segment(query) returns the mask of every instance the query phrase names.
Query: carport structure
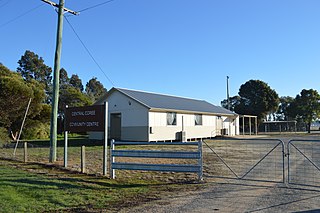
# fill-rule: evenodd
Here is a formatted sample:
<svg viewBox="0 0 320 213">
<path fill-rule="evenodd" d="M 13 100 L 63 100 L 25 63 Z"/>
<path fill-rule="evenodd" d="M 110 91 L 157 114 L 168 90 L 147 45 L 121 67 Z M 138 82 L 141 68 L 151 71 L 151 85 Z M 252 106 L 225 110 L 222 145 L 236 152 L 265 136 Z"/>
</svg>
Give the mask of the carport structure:
<svg viewBox="0 0 320 213">
<path fill-rule="evenodd" d="M 255 134 L 256 136 L 258 133 L 258 127 L 257 120 L 257 116 L 251 115 L 239 115 L 240 120 L 239 124 L 240 122 L 240 129 L 242 129 L 242 135 L 245 135 L 245 130 L 246 118 L 248 121 L 248 123 L 247 123 L 249 127 L 249 135 Z M 253 128 L 252 123 L 255 123 L 254 124 L 254 128 Z M 254 131 L 251 130 L 254 129 Z M 251 121 L 253 120 L 253 122 Z"/>
</svg>

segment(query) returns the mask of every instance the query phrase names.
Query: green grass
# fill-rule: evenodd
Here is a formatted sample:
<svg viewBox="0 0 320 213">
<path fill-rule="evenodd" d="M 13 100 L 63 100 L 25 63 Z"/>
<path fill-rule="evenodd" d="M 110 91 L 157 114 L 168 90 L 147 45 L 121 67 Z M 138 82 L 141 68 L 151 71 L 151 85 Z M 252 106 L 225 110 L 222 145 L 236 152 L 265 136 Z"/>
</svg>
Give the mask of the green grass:
<svg viewBox="0 0 320 213">
<path fill-rule="evenodd" d="M 53 168 L 43 168 L 43 166 L 34 164 L 20 164 L 15 168 L 17 164 L 12 162 L 0 161 L 0 195 L 1 205 L 0 212 L 38 212 L 64 210 L 72 211 L 72 209 L 114 209 L 116 203 L 134 196 L 147 193 L 149 191 L 148 186 L 153 186 L 150 184 L 136 182 L 135 184 L 127 182 L 128 183 L 118 182 L 105 178 L 90 176 L 79 174 L 68 174 Z M 29 171 L 38 171 L 48 170 L 46 174 L 36 174 Z"/>
<path fill-rule="evenodd" d="M 21 142 L 15 156 L 13 156 L 14 146 L 0 148 L 0 213 L 5 212 L 65 212 L 99 212 L 103 211 L 112 212 L 116 212 L 122 207 L 135 205 L 153 199 L 157 199 L 162 196 L 179 191 L 184 191 L 195 190 L 204 185 L 200 184 L 185 184 L 196 180 L 195 174 L 191 174 L 175 173 L 177 174 L 166 173 L 126 171 L 121 171 L 117 172 L 117 180 L 112 180 L 102 176 L 102 165 L 103 145 L 102 141 L 91 141 L 85 136 L 78 135 L 69 139 L 68 158 L 68 169 L 62 168 L 63 160 L 63 140 L 58 141 L 57 156 L 57 162 L 53 165 L 48 163 L 49 147 L 49 140 L 28 141 L 28 163 L 23 163 L 23 150 Z M 82 145 L 86 145 L 86 156 L 87 174 L 80 174 L 80 150 Z M 123 146 L 118 148 L 127 148 Z M 129 148 L 138 148 L 130 146 Z"/>
<path fill-rule="evenodd" d="M 159 198 L 178 191 L 182 191 L 197 190 L 203 184 L 186 184 L 186 182 L 168 182 L 155 179 L 144 179 L 145 173 L 138 173 L 129 178 L 127 177 L 114 180 L 101 176 L 81 174 L 80 173 L 62 169 L 61 167 L 54 165 L 48 165 L 36 163 L 24 163 L 15 161 L 0 159 L 0 212 L 6 213 L 17 212 L 97 212 L 103 211 L 112 212 L 116 212 L 123 207 L 129 207 L 150 200 Z"/>
</svg>

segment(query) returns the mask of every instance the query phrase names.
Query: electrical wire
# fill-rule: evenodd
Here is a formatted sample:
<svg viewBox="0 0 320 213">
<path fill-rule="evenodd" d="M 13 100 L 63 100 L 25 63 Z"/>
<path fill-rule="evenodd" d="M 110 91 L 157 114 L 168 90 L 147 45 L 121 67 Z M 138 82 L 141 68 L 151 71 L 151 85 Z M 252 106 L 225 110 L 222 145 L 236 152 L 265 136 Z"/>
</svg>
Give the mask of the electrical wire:
<svg viewBox="0 0 320 213">
<path fill-rule="evenodd" d="M 44 5 L 45 4 L 40 4 L 42 5 L 39 5 L 31 9 L 16 17 L 0 25 L 0 29 L 1 28 L 11 23 L 24 16 L 30 13 Z"/>
<path fill-rule="evenodd" d="M 0 9 L 1 8 L 7 5 L 10 1 L 11 0 L 7 0 L 4 4 L 0 5 Z M 1 3 L 1 0 L 0 1 Z"/>
<path fill-rule="evenodd" d="M 75 30 L 71 23 L 69 21 L 67 17 L 65 17 L 66 20 L 68 24 L 72 30 L 75 34 L 78 39 L 86 51 L 94 62 L 98 67 L 100 70 L 104 75 L 109 82 L 114 86 L 116 85 L 113 82 L 107 75 L 103 70 L 96 60 L 91 53 L 84 43 L 81 39 L 77 32 Z"/>
<path fill-rule="evenodd" d="M 81 12 L 89 10 L 103 5 L 114 1 L 116 0 L 109 0 L 104 2 L 103 2 L 96 5 L 94 5 L 90 7 L 83 9 L 77 12 Z"/>
</svg>

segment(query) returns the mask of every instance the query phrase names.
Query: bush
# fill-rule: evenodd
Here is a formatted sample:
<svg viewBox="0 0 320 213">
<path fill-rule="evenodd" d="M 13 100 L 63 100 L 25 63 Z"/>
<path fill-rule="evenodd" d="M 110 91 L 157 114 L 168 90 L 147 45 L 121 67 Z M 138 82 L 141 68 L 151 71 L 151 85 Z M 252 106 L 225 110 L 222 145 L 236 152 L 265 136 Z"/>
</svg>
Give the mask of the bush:
<svg viewBox="0 0 320 213">
<path fill-rule="evenodd" d="M 50 125 L 47 123 L 43 123 L 39 121 L 36 121 L 32 120 L 27 123 L 25 128 L 23 129 L 21 138 L 26 139 L 45 139 L 49 138 L 50 134 Z"/>
<path fill-rule="evenodd" d="M 6 144 L 10 142 L 10 138 L 8 134 L 8 130 L 6 128 L 0 127 L 0 147 L 1 147 Z"/>
</svg>

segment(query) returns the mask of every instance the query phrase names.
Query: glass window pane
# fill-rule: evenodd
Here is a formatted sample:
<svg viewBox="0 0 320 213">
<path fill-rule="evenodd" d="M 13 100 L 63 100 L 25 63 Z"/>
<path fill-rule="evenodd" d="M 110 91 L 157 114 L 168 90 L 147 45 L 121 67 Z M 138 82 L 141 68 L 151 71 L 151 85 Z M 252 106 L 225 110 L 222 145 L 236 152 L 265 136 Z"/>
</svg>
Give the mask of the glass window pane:
<svg viewBox="0 0 320 213">
<path fill-rule="evenodd" d="M 195 117 L 195 125 L 202 125 L 202 114 L 195 114 L 194 119 Z"/>
<path fill-rule="evenodd" d="M 167 115 L 167 125 L 176 125 L 176 113 L 174 112 L 168 112 Z"/>
</svg>

